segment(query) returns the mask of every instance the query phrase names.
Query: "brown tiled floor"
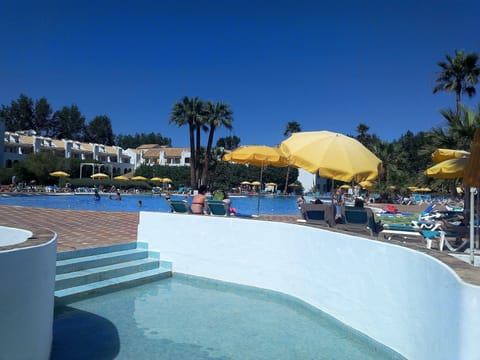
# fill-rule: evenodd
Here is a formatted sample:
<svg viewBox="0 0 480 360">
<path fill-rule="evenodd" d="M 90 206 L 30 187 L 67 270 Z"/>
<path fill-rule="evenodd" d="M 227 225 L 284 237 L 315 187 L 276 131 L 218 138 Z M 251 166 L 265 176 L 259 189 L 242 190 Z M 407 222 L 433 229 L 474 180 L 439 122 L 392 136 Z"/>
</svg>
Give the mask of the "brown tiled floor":
<svg viewBox="0 0 480 360">
<path fill-rule="evenodd" d="M 58 243 L 57 247 L 59 252 L 78 249 L 132 242 L 137 241 L 137 229 L 139 218 L 139 214 L 135 212 L 109 212 L 87 211 L 65 210 L 23 207 L 17 206 L 0 206 L 0 226 L 16 227 L 33 231 L 44 228 L 55 231 L 58 235 Z M 434 257 L 451 267 L 464 281 L 480 286 L 480 268 L 475 268 L 464 262 L 437 250 L 427 250 L 421 241 L 411 241 L 405 242 L 391 240 L 387 242 L 411 248 Z M 260 220 L 296 223 L 299 216 L 291 215 L 287 216 L 277 215 L 260 215 Z M 304 223 L 297 226 L 306 226 Z"/>
<path fill-rule="evenodd" d="M 52 230 L 56 232 L 58 236 L 57 248 L 60 252 L 64 251 L 101 246 L 105 246 L 122 243 L 133 242 L 137 240 L 137 229 L 139 214 L 132 212 L 109 212 L 64 210 L 40 208 L 34 208 L 15 206 L 0 206 L 0 226 L 17 227 L 33 231 L 38 228 L 44 228 Z"/>
</svg>

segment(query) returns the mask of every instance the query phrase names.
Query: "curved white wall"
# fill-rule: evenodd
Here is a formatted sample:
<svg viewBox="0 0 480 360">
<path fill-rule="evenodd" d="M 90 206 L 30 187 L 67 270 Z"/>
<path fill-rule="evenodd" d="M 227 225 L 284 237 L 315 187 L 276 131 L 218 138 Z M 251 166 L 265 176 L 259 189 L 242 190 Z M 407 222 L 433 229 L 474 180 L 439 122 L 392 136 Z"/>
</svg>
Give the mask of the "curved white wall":
<svg viewBox="0 0 480 360">
<path fill-rule="evenodd" d="M 24 242 L 31 236 L 32 236 L 32 232 L 25 230 L 8 227 L 0 226 L 0 246 L 9 246 L 17 244 Z"/>
<path fill-rule="evenodd" d="M 160 251 L 162 259 L 173 262 L 173 271 L 273 290 L 294 296 L 312 305 L 396 351 L 409 359 L 458 359 L 480 359 L 477 343 L 480 338 L 480 287 L 463 283 L 452 270 L 432 257 L 406 248 L 357 237 L 299 225 L 241 219 L 146 212 L 141 212 L 137 241 L 148 242 L 151 248 Z"/>
<path fill-rule="evenodd" d="M 54 294 L 56 263 L 56 243 L 57 235 L 53 233 L 50 241 L 35 246 L 18 248 L 4 251 L 0 251 L 0 359 L 13 360 L 49 359 L 52 341 L 53 329 Z M 25 231 L 19 229 L 19 234 Z"/>
</svg>

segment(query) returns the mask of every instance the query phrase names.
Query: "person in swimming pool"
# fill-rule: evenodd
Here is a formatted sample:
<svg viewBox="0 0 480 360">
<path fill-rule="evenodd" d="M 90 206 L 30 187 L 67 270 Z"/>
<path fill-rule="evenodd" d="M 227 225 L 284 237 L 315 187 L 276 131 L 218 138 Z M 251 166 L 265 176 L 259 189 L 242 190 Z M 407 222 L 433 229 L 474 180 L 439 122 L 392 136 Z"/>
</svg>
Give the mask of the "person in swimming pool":
<svg viewBox="0 0 480 360">
<path fill-rule="evenodd" d="M 94 199 L 95 201 L 99 201 L 100 200 L 100 196 L 97 188 L 95 186 L 94 193 Z"/>
<path fill-rule="evenodd" d="M 193 214 L 205 214 L 206 212 L 206 205 L 207 195 L 206 197 L 207 188 L 205 185 L 201 185 L 199 189 L 198 190 L 198 194 L 194 196 L 191 205 L 191 210 Z"/>
</svg>

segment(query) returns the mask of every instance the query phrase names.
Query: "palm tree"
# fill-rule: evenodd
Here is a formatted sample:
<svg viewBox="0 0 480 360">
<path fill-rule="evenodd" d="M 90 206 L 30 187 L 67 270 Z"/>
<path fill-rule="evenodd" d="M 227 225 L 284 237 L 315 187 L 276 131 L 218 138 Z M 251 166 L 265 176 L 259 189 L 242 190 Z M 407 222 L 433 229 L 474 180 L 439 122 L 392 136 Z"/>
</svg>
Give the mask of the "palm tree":
<svg viewBox="0 0 480 360">
<path fill-rule="evenodd" d="M 446 122 L 447 127 L 443 128 L 439 127 L 432 129 L 429 135 L 432 145 L 425 148 L 431 153 L 437 148 L 449 148 L 470 151 L 476 129 L 476 128 L 480 127 L 480 104 L 477 111 L 474 111 L 464 106 L 460 106 L 460 113 L 453 112 L 452 110 L 444 110 L 440 111 Z M 453 194 L 457 195 L 455 183 L 455 179 L 454 181 L 450 181 L 450 189 Z"/>
<path fill-rule="evenodd" d="M 289 136 L 290 135 L 297 132 L 302 132 L 301 127 L 299 123 L 295 121 L 292 121 L 288 122 L 285 130 L 283 135 L 285 136 Z"/>
<path fill-rule="evenodd" d="M 179 127 L 188 125 L 189 129 L 190 150 L 191 156 L 190 162 L 191 186 L 198 187 L 198 173 L 200 149 L 200 136 L 201 118 L 203 103 L 198 97 L 190 98 L 186 96 L 180 101 L 174 104 L 170 115 L 169 123 L 174 123 Z M 195 131 L 197 136 L 197 142 L 195 145 Z"/>
<path fill-rule="evenodd" d="M 206 151 L 204 155 L 204 159 L 203 168 L 201 179 L 201 184 L 205 184 L 207 177 L 209 160 L 211 159 L 211 152 L 213 141 L 214 136 L 216 129 L 222 126 L 230 130 L 232 129 L 233 113 L 234 112 L 230 109 L 230 105 L 225 103 L 219 102 L 215 104 L 209 101 L 204 104 L 202 116 L 203 115 L 204 120 L 204 125 L 208 126 L 209 132 Z"/>
<path fill-rule="evenodd" d="M 446 55 L 447 62 L 441 61 L 437 63 L 442 69 L 439 73 L 439 77 L 435 80 L 437 84 L 433 89 L 433 93 L 440 91 L 455 92 L 456 96 L 456 111 L 458 115 L 460 111 L 461 94 L 465 93 L 470 97 L 474 96 L 476 92 L 475 85 L 477 84 L 480 73 L 480 68 L 477 63 L 478 61 L 478 55 L 475 53 L 465 54 L 463 50 L 461 51 L 455 50 L 455 57 L 451 57 L 450 55 Z"/>
<path fill-rule="evenodd" d="M 440 127 L 432 129 L 430 137 L 433 145 L 433 151 L 436 148 L 451 148 L 469 151 L 475 134 L 476 128 L 480 127 L 480 104 L 477 111 L 472 110 L 464 106 L 460 106 L 460 113 L 453 112 L 452 110 L 445 110 L 439 111 L 446 121 L 446 125 L 445 129 Z"/>
<path fill-rule="evenodd" d="M 368 132 L 370 128 L 365 124 L 361 123 L 357 126 L 356 130 L 358 134 L 357 136 L 357 140 L 363 144 L 365 145 L 367 141 L 366 141 L 369 135 L 366 133 Z"/>
<path fill-rule="evenodd" d="M 291 121 L 287 123 L 286 128 L 284 132 L 284 136 L 288 136 L 294 133 L 301 132 L 301 127 L 299 123 L 295 121 Z M 287 169 L 285 185 L 283 192 L 283 195 L 286 195 L 288 186 L 289 174 L 290 170 L 290 166 L 288 166 Z"/>
</svg>

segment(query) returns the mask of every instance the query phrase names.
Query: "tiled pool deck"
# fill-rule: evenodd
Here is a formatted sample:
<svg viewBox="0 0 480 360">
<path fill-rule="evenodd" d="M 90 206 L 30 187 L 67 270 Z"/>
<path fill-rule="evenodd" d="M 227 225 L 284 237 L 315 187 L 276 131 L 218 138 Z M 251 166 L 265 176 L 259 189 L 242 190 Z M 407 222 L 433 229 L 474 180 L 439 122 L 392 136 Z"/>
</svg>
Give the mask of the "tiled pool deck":
<svg viewBox="0 0 480 360">
<path fill-rule="evenodd" d="M 88 211 L 64 210 L 15 206 L 0 206 L 0 226 L 15 227 L 35 232 L 41 229 L 48 229 L 56 232 L 58 236 L 58 243 L 57 250 L 60 252 L 79 249 L 133 242 L 137 240 L 137 229 L 139 218 L 139 213 L 133 212 L 110 212 Z M 421 241 L 391 241 L 379 240 L 400 245 L 426 253 L 447 264 L 465 281 L 480 286 L 480 267 L 475 268 L 462 261 L 437 250 L 427 250 Z M 306 225 L 296 223 L 300 216 L 290 215 L 261 215 L 258 219 L 263 220 L 294 223 L 301 227 Z M 191 216 L 178 214 L 178 216 Z"/>
</svg>

